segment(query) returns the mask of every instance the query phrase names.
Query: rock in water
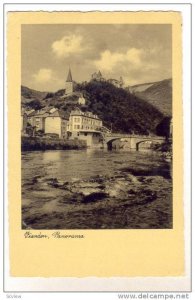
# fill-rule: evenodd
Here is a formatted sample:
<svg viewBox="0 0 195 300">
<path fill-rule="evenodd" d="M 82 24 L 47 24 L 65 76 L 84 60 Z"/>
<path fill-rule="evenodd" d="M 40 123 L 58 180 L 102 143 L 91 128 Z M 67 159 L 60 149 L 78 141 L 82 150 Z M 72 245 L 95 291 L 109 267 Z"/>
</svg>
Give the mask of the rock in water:
<svg viewBox="0 0 195 300">
<path fill-rule="evenodd" d="M 107 195 L 106 193 L 102 192 L 94 192 L 96 193 L 92 193 L 86 196 L 85 195 L 82 202 L 84 203 L 88 203 L 93 202 L 95 201 L 104 199 Z"/>
</svg>

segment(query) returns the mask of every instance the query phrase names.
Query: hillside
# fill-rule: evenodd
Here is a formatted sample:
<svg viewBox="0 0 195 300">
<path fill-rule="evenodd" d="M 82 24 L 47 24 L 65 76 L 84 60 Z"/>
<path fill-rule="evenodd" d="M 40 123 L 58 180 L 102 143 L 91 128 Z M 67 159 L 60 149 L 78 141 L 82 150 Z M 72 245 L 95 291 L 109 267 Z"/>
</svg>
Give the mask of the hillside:
<svg viewBox="0 0 195 300">
<path fill-rule="evenodd" d="M 87 93 L 88 103 L 88 108 L 99 116 L 103 120 L 105 125 L 110 128 L 112 127 L 113 131 L 132 133 L 146 134 L 150 132 L 155 132 L 155 129 L 158 123 L 162 120 L 163 116 L 157 109 L 145 101 L 140 99 L 136 96 L 129 93 L 123 89 L 116 87 L 109 83 L 105 82 L 89 82 L 85 87 L 85 92 Z"/>
<path fill-rule="evenodd" d="M 47 94 L 47 92 L 42 92 L 34 90 L 24 86 L 21 86 L 21 99 L 23 105 L 24 103 L 24 106 L 27 102 L 28 103 L 33 100 L 40 100 L 44 99 L 44 98 Z"/>
<path fill-rule="evenodd" d="M 156 107 L 158 109 L 166 116 L 171 116 L 172 114 L 172 79 L 168 79 L 158 82 L 148 83 L 144 84 L 136 85 L 129 87 L 129 91 L 139 97 L 145 100 L 149 103 Z"/>
<path fill-rule="evenodd" d="M 94 81 L 86 84 L 78 84 L 76 88 L 78 93 L 82 91 L 87 101 L 85 107 L 82 107 L 83 110 L 88 110 L 98 115 L 103 121 L 104 125 L 116 132 L 121 132 L 142 134 L 155 133 L 156 127 L 163 119 L 163 114 L 156 108 L 144 100 L 130 93 L 107 82 L 102 82 Z M 45 94 L 45 98 L 39 99 L 41 106 L 49 105 L 49 106 L 53 105 L 67 112 L 76 107 L 75 101 L 75 97 L 69 97 L 65 99 L 56 96 L 56 94 L 49 93 L 49 96 Z"/>
</svg>

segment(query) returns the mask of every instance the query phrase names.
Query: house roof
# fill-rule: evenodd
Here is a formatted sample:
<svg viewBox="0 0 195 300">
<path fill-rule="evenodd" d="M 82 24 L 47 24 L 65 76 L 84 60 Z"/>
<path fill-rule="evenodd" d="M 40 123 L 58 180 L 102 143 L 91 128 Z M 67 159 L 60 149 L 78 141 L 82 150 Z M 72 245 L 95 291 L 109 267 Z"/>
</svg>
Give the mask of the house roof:
<svg viewBox="0 0 195 300">
<path fill-rule="evenodd" d="M 22 115 L 27 114 L 27 117 L 35 117 L 40 118 L 53 117 L 60 117 L 68 120 L 69 119 L 69 115 L 65 112 L 62 110 L 57 109 L 59 108 L 49 107 L 44 107 L 43 109 L 35 111 L 35 110 L 26 111 L 22 111 L 21 113 Z"/>
<path fill-rule="evenodd" d="M 77 109 L 71 111 L 71 116 L 81 116 L 95 119 L 100 120 L 101 120 L 99 117 L 91 112 L 87 111 L 85 112 L 81 111 L 78 107 Z"/>
<path fill-rule="evenodd" d="M 46 113 L 48 114 L 44 117 L 59 117 L 65 119 L 67 119 L 68 121 L 69 117 L 68 114 L 63 111 L 59 110 L 57 110 L 52 113 Z"/>
<path fill-rule="evenodd" d="M 36 115 L 36 111 L 34 110 L 31 111 L 29 112 L 30 113 L 26 112 L 28 117 L 30 117 Z"/>
</svg>

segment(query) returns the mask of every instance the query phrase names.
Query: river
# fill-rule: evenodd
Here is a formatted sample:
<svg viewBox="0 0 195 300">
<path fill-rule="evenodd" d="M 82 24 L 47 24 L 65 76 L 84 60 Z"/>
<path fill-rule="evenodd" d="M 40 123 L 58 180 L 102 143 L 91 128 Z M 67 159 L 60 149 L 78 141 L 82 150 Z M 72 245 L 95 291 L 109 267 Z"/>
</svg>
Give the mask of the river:
<svg viewBox="0 0 195 300">
<path fill-rule="evenodd" d="M 86 149 L 88 150 L 47 151 L 22 152 L 22 228 L 37 229 L 130 229 L 172 228 L 172 190 L 171 163 L 166 161 L 159 153 L 151 151 L 113 151 Z"/>
</svg>

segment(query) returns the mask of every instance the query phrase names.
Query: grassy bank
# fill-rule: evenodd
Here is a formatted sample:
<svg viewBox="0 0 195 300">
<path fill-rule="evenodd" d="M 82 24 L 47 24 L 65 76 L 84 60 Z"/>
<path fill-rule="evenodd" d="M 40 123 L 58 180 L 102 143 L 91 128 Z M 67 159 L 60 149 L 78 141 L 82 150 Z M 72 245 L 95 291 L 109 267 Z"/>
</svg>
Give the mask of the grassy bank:
<svg viewBox="0 0 195 300">
<path fill-rule="evenodd" d="M 53 139 L 49 139 L 34 137 L 22 137 L 21 140 L 21 150 L 24 151 L 31 151 L 50 150 L 75 150 L 84 149 L 86 148 L 86 144 L 84 141 L 78 140 L 71 140 Z"/>
</svg>

